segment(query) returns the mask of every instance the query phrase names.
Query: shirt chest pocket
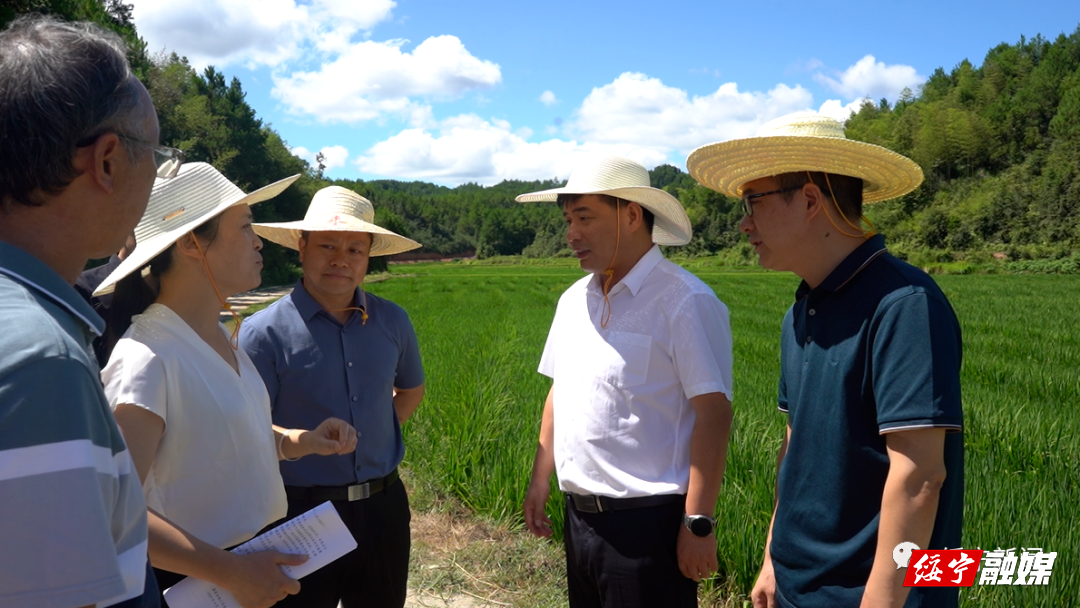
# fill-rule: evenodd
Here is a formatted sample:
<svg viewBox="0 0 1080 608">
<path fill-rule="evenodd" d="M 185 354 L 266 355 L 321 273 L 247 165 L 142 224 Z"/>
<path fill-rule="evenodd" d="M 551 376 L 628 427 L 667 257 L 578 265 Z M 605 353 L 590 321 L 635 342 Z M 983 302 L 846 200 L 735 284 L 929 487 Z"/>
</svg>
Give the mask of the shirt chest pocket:
<svg viewBox="0 0 1080 608">
<path fill-rule="evenodd" d="M 652 339 L 649 335 L 613 331 L 608 334 L 602 352 L 602 358 L 599 362 L 601 369 L 601 376 L 606 382 L 621 388 L 633 387 L 643 384 L 647 378 L 652 346 Z"/>
</svg>

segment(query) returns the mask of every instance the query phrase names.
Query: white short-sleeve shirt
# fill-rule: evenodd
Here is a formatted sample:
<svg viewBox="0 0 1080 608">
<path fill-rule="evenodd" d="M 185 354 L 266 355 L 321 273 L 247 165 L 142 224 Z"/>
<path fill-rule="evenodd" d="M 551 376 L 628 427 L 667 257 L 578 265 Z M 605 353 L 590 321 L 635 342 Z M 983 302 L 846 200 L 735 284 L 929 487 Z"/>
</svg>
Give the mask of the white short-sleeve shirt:
<svg viewBox="0 0 1080 608">
<path fill-rule="evenodd" d="M 538 370 L 554 380 L 554 454 L 559 484 L 562 491 L 620 498 L 685 493 L 688 487 L 690 438 L 696 417 L 688 399 L 708 393 L 722 393 L 730 400 L 732 396 L 732 342 L 727 309 L 709 286 L 684 269 L 665 259 L 655 245 L 609 293 L 611 316 L 606 328 L 600 326 L 604 297 L 598 280 L 591 274 L 576 282 L 561 296 Z"/>
<path fill-rule="evenodd" d="M 165 305 L 153 304 L 137 317 L 116 346 L 101 376 L 111 408 L 123 403 L 140 406 L 164 419 L 165 431 L 143 488 L 148 506 L 199 539 L 224 549 L 248 540 L 268 524 L 286 516 L 287 500 L 279 470 L 268 393 L 258 372 L 243 349 L 236 351 L 239 374 L 177 315 Z"/>
</svg>

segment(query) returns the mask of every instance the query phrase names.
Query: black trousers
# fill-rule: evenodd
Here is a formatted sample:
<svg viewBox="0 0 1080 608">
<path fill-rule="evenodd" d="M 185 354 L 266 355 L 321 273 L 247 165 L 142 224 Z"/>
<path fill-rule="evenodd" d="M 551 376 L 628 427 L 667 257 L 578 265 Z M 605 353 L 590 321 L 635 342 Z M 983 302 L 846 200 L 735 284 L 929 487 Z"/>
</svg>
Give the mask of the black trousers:
<svg viewBox="0 0 1080 608">
<path fill-rule="evenodd" d="M 334 501 L 335 508 L 359 545 L 356 549 L 319 570 L 301 579 L 300 594 L 289 596 L 275 606 L 285 608 L 337 608 L 339 600 L 343 608 L 403 608 L 406 596 L 411 538 L 410 531 L 411 515 L 405 485 L 399 480 L 383 491 L 364 500 L 352 501 Z M 290 501 L 288 515 L 290 519 L 319 505 L 322 501 Z"/>
<path fill-rule="evenodd" d="M 566 510 L 564 541 L 567 558 L 567 574 L 570 608 L 677 608 L 697 606 L 697 583 L 683 576 L 678 566 L 676 546 L 684 508 L 681 502 L 653 507 L 596 513 L 579 512 L 568 498 Z"/>
</svg>

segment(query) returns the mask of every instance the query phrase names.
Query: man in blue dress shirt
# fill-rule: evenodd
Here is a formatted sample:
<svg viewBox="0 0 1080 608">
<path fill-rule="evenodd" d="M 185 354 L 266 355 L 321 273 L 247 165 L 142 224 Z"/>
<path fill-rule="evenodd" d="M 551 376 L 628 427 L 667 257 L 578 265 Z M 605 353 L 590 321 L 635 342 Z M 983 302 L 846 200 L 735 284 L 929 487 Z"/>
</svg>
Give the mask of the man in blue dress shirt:
<svg viewBox="0 0 1080 608">
<path fill-rule="evenodd" d="M 423 371 L 415 333 L 406 311 L 392 302 L 364 292 L 361 286 L 371 255 L 392 255 L 421 245 L 375 225 L 371 202 L 345 188 L 332 186 L 317 192 L 303 221 L 254 225 L 259 236 L 299 251 L 304 274 L 292 293 L 244 322 L 239 340 L 264 379 L 271 399 L 274 423 L 289 428 L 310 428 L 310 421 L 333 416 L 347 421 L 358 430 L 358 446 L 354 454 L 322 458 L 319 462 L 282 461 L 281 469 L 289 500 L 289 519 L 330 499 L 357 541 L 358 549 L 303 579 L 301 591 L 277 605 L 309 608 L 364 607 L 401 607 L 405 603 L 410 545 L 410 515 L 408 498 L 397 469 L 405 450 L 400 425 L 413 413 L 424 395 Z"/>
</svg>

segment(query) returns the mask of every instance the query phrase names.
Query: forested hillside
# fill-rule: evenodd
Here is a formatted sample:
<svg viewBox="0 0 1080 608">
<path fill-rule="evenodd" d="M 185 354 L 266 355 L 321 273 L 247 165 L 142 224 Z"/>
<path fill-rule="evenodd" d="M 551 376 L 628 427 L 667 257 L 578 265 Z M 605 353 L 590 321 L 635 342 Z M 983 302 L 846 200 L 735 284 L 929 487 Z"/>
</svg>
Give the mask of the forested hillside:
<svg viewBox="0 0 1080 608">
<path fill-rule="evenodd" d="M 1050 41 L 1039 36 L 992 48 L 978 67 L 966 59 L 949 71 L 938 68 L 919 91 L 906 91 L 896 103 L 867 101 L 847 123 L 848 137 L 882 145 L 915 159 L 927 174 L 925 185 L 904 198 L 871 206 L 866 210 L 896 252 L 923 266 L 1080 272 L 1080 45 L 1080 26 L 1073 34 Z M 189 159 L 209 162 L 246 190 L 300 172 L 304 176 L 281 196 L 254 208 L 258 221 L 299 220 L 314 192 L 331 182 L 353 189 L 375 202 L 378 222 L 423 243 L 425 251 L 446 255 L 520 255 L 539 257 L 567 254 L 560 215 L 553 205 L 522 205 L 512 202 L 519 193 L 560 185 L 556 182 L 507 181 L 490 187 L 468 184 L 452 188 L 422 182 L 326 180 L 321 170 L 292 155 L 280 136 L 257 116 L 246 100 L 242 85 L 210 67 L 199 73 L 175 53 L 149 56 L 131 21 L 131 7 L 118 0 L 15 0 L 0 8 L 0 27 L 17 14 L 34 11 L 96 22 L 122 34 L 132 47 L 132 64 L 156 103 L 162 128 L 161 142 L 185 150 Z M 681 169 L 666 164 L 651 171 L 653 183 L 680 197 L 694 225 L 694 240 L 681 251 L 691 255 L 719 254 L 729 263 L 752 263 L 751 255 L 736 227 L 742 213 L 738 203 L 697 185 Z M 288 281 L 295 256 L 277 247 L 267 247 L 266 282 Z"/>
<path fill-rule="evenodd" d="M 977 257 L 993 254 L 1014 260 L 1035 259 L 1046 261 L 1071 256 L 1071 266 L 1076 270 L 1080 248 L 1080 85 L 1080 28 L 1051 42 L 1040 37 L 1022 39 L 1015 45 L 1002 44 L 989 51 L 979 68 L 965 60 L 950 71 L 936 70 L 916 95 L 906 95 L 892 107 L 887 103 L 867 104 L 847 122 L 847 136 L 882 145 L 915 159 L 927 174 L 926 183 L 914 194 L 874 210 L 883 231 L 910 251 L 919 248 L 938 251 L 941 259 L 960 254 Z"/>
</svg>

